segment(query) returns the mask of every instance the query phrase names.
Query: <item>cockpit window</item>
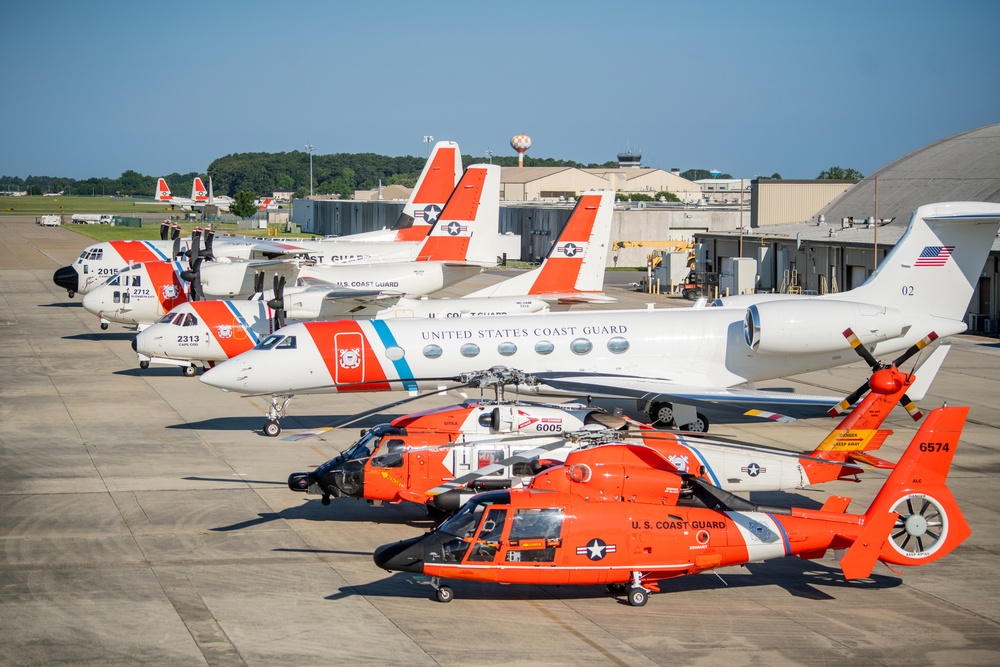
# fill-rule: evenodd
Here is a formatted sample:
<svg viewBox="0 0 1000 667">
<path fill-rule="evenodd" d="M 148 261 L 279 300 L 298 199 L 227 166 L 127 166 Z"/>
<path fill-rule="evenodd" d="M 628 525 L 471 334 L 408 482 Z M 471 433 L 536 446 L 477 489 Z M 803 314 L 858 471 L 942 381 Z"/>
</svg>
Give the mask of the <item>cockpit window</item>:
<svg viewBox="0 0 1000 667">
<path fill-rule="evenodd" d="M 296 336 L 285 336 L 278 344 L 274 346 L 274 349 L 296 349 Z"/>
<path fill-rule="evenodd" d="M 383 446 L 380 447 L 378 451 L 380 455 L 373 458 L 371 462 L 373 467 L 378 468 L 394 468 L 403 466 L 403 455 L 405 448 L 405 444 L 402 439 L 392 438 L 387 438 Z"/>
<path fill-rule="evenodd" d="M 463 506 L 454 516 L 442 524 L 437 530 L 446 534 L 458 537 L 472 537 L 486 507 L 493 504 L 510 504 L 510 493 L 506 491 L 497 491 L 477 495 Z"/>
<path fill-rule="evenodd" d="M 271 334 L 259 342 L 254 349 L 261 350 L 269 350 L 275 346 L 280 341 L 285 337 L 282 335 Z"/>
<path fill-rule="evenodd" d="M 120 286 L 121 276 L 120 274 L 116 274 L 116 275 L 109 279 L 106 284 L 114 286 Z"/>
<path fill-rule="evenodd" d="M 183 314 L 183 321 L 178 323 L 185 327 L 190 326 L 198 326 L 198 320 L 196 316 L 190 313 Z"/>
<path fill-rule="evenodd" d="M 171 323 L 178 314 L 176 313 L 167 313 L 156 322 L 165 324 Z"/>
</svg>

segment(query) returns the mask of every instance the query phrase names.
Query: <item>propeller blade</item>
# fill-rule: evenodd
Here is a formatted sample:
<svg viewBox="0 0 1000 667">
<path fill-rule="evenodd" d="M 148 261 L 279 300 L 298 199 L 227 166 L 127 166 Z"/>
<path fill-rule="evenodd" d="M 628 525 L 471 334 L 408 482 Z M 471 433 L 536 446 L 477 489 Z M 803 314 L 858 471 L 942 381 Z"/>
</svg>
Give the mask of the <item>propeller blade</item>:
<svg viewBox="0 0 1000 667">
<path fill-rule="evenodd" d="M 842 401 L 828 411 L 828 413 L 831 417 L 835 417 L 848 409 L 866 393 L 870 390 L 870 381 L 866 380 L 861 386 L 849 395 Z"/>
<path fill-rule="evenodd" d="M 178 257 L 179 257 L 181 253 L 180 248 L 180 237 L 174 237 L 173 241 L 172 256 L 171 254 L 172 260 L 176 261 Z"/>
<path fill-rule="evenodd" d="M 873 370 L 879 369 L 880 364 L 874 357 L 864 346 L 859 339 L 849 327 L 843 334 L 857 354 L 863 358 Z"/>
<path fill-rule="evenodd" d="M 913 420 L 917 421 L 922 418 L 922 413 L 908 395 L 904 394 L 901 398 L 900 403 L 909 414 Z"/>
<path fill-rule="evenodd" d="M 171 225 L 172 229 L 171 236 L 172 239 L 179 239 L 181 234 L 181 230 L 179 224 L 175 223 Z"/>
<path fill-rule="evenodd" d="M 165 220 L 161 222 L 160 231 L 160 240 L 168 240 L 170 235 L 170 225 L 169 221 Z"/>
<path fill-rule="evenodd" d="M 932 332 L 906 350 L 902 355 L 892 362 L 892 365 L 898 367 L 905 362 L 915 354 L 922 350 L 928 345 L 935 341 L 938 337 L 936 332 Z"/>
<path fill-rule="evenodd" d="M 204 256 L 207 261 L 214 261 L 215 258 L 213 252 L 213 242 L 215 234 L 214 230 L 207 228 L 205 235 L 205 247 Z"/>
</svg>

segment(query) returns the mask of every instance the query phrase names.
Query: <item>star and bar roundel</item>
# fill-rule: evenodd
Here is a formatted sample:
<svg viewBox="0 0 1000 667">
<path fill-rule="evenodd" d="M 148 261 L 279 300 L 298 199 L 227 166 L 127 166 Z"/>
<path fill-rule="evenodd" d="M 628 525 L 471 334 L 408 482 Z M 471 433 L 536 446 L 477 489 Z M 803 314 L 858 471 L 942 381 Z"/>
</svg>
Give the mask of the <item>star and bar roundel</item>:
<svg viewBox="0 0 1000 667">
<path fill-rule="evenodd" d="M 600 561 L 609 553 L 616 553 L 616 545 L 612 544 L 610 545 L 599 538 L 593 538 L 584 546 L 576 547 L 576 555 L 585 555 L 589 559 L 593 561 Z"/>
</svg>

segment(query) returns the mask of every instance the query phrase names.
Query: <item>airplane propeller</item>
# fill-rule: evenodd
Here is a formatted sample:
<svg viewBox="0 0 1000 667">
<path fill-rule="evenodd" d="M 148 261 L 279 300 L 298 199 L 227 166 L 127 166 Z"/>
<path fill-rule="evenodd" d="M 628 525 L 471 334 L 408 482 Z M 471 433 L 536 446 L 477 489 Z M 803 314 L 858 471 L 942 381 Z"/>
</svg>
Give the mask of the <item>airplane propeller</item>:
<svg viewBox="0 0 1000 667">
<path fill-rule="evenodd" d="M 263 300 L 264 288 L 265 274 L 262 270 L 254 273 L 254 290 L 252 295 L 248 297 L 248 300 Z"/>
<path fill-rule="evenodd" d="M 285 326 L 286 322 L 286 315 L 283 292 L 286 282 L 285 276 L 275 273 L 273 279 L 273 289 L 274 297 L 267 302 L 268 307 L 272 309 L 273 313 L 273 330 L 279 329 Z"/>
<path fill-rule="evenodd" d="M 201 230 L 196 228 L 192 233 L 190 250 L 188 258 L 189 269 L 181 272 L 181 278 L 189 283 L 189 301 L 204 300 L 204 294 L 201 283 L 200 270 L 200 266 L 204 258 L 200 252 L 200 248 Z"/>
<path fill-rule="evenodd" d="M 169 220 L 165 220 L 161 222 L 160 231 L 160 240 L 168 240 L 170 236 L 171 226 Z"/>
<path fill-rule="evenodd" d="M 173 223 L 171 226 L 171 240 L 179 239 L 181 234 L 181 229 L 178 223 Z"/>
<path fill-rule="evenodd" d="M 827 412 L 834 417 L 844 412 L 871 390 L 881 394 L 891 394 L 899 389 L 898 380 L 890 373 L 882 372 L 897 368 L 938 338 L 937 334 L 933 331 L 905 351 L 889 364 L 878 361 L 864 346 L 852 330 L 848 327 L 843 334 L 857 354 L 865 360 L 873 371 L 871 376 L 859 387 L 842 401 Z M 923 415 L 910 398 L 905 393 L 901 398 L 902 405 L 914 420 L 919 420 Z"/>
</svg>

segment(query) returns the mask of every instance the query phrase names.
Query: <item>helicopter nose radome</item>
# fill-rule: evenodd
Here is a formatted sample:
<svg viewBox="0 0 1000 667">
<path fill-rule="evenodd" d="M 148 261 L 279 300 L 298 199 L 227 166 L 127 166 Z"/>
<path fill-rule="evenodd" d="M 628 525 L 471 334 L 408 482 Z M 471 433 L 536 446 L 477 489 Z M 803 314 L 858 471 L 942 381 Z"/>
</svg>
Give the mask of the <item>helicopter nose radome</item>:
<svg viewBox="0 0 1000 667">
<path fill-rule="evenodd" d="M 131 344 L 133 351 L 137 352 L 138 350 L 137 345 L 138 335 L 132 339 Z"/>
<path fill-rule="evenodd" d="M 291 474 L 288 478 L 288 485 L 290 490 L 303 493 L 307 492 L 310 485 L 309 472 L 297 472 Z"/>
<path fill-rule="evenodd" d="M 423 573 L 423 543 L 427 536 L 425 535 L 378 547 L 373 554 L 373 560 L 379 568 L 392 571 L 402 571 L 418 573 Z"/>
<path fill-rule="evenodd" d="M 63 266 L 56 270 L 53 275 L 53 281 L 56 285 L 69 291 L 75 292 L 79 291 L 79 276 L 76 270 L 71 266 Z"/>
</svg>

